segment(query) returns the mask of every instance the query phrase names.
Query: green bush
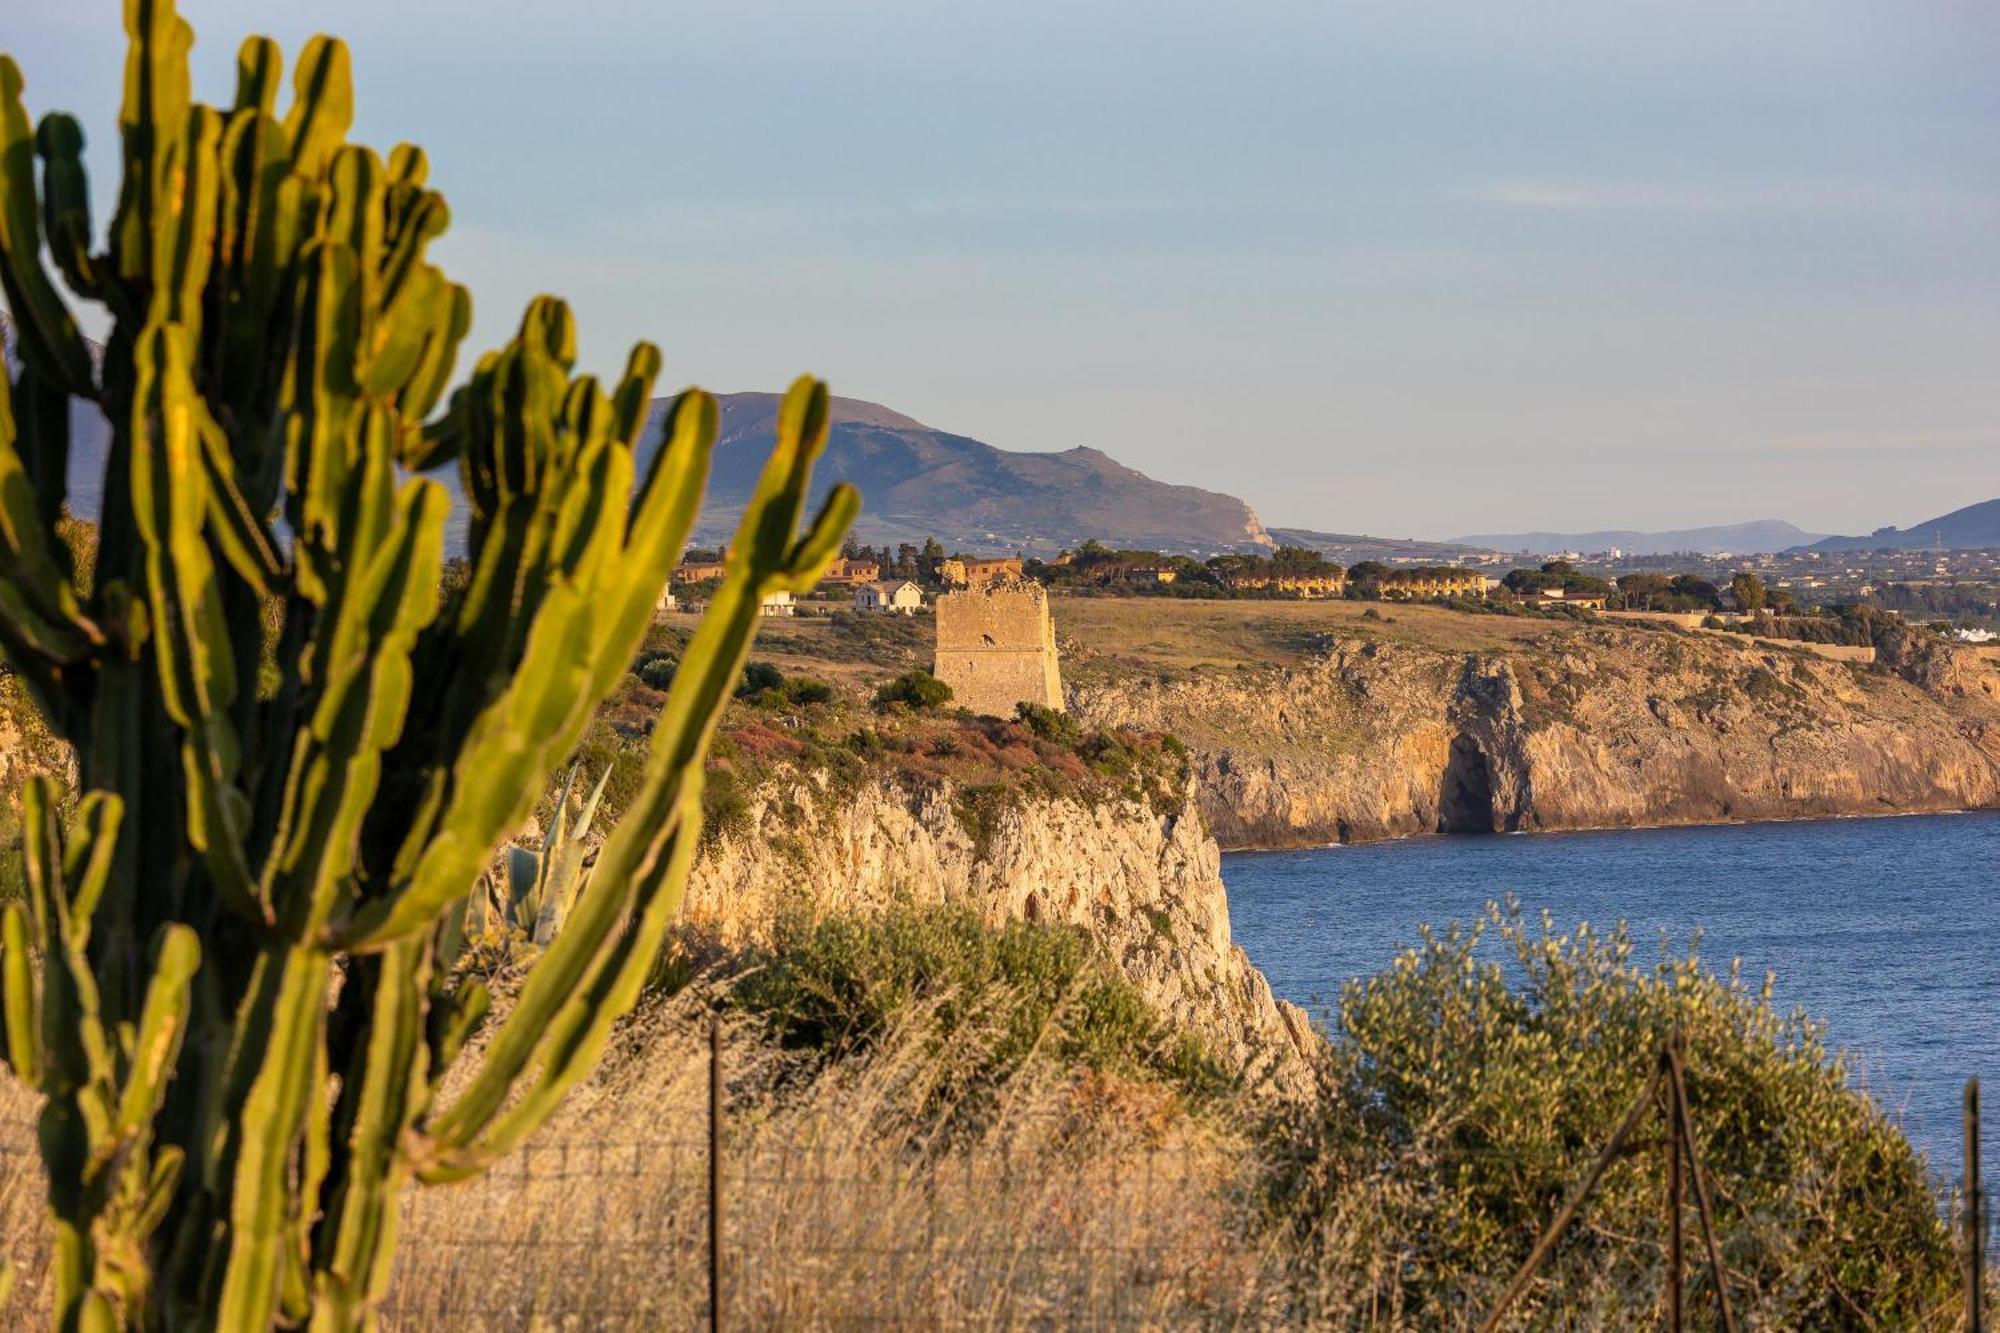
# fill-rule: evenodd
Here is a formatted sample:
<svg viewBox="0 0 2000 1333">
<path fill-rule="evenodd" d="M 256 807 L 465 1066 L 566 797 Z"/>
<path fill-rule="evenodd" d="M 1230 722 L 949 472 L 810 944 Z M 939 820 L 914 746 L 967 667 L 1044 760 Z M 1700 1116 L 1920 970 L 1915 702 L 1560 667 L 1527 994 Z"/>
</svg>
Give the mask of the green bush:
<svg viewBox="0 0 2000 1333">
<path fill-rule="evenodd" d="M 666 690 L 671 684 L 677 669 L 677 663 L 673 657 L 661 656 L 644 661 L 639 667 L 637 673 L 642 683 L 655 690 Z"/>
<path fill-rule="evenodd" d="M 938 708 L 953 698 L 951 688 L 927 671 L 920 668 L 906 672 L 881 686 L 876 693 L 876 703 L 883 705 L 903 704 L 913 709 L 926 710 Z"/>
<path fill-rule="evenodd" d="M 736 692 L 737 697 L 750 697 L 767 690 L 777 690 L 785 685 L 785 677 L 779 668 L 769 662 L 754 661 L 747 663 Z"/>
<path fill-rule="evenodd" d="M 1773 1010 L 1769 993 L 1704 970 L 1693 952 L 1641 967 L 1626 932 L 1561 934 L 1527 928 L 1511 905 L 1478 928 L 1431 935 L 1373 979 L 1349 985 L 1324 1070 L 1326 1098 L 1273 1119 L 1266 1202 L 1317 1274 L 1305 1290 L 1364 1291 L 1418 1326 L 1455 1326 L 1480 1313 L 1519 1264 L 1648 1080 L 1663 1039 L 1678 1025 L 1688 1040 L 1688 1098 L 1737 1309 L 1748 1327 L 1915 1327 L 1948 1317 L 1956 1260 L 1921 1158 L 1881 1109 L 1852 1085 L 1811 1019 Z M 1532 1292 L 1523 1328 L 1555 1317 L 1650 1308 L 1662 1286 L 1662 1166 L 1655 1152 L 1625 1158 L 1609 1169 Z M 1482 929 L 1497 930 L 1510 957 L 1506 966 L 1478 956 Z M 1690 1274 L 1692 1310 L 1713 1309 L 1705 1271 Z M 1357 1217 L 1393 1248 L 1394 1262 L 1357 1240 Z"/>
<path fill-rule="evenodd" d="M 789 1049 L 814 1052 L 829 1062 L 858 1055 L 883 1038 L 901 1020 L 918 1019 L 929 1042 L 941 1050 L 962 1033 L 981 1030 L 971 1067 L 951 1063 L 937 1096 L 969 1107 L 1037 1053 L 1074 1068 L 1171 1083 L 1194 1097 L 1223 1090 L 1227 1077 L 1195 1038 L 1172 1032 L 1088 933 L 1078 927 L 1015 921 L 992 927 L 963 906 L 905 906 L 874 916 L 783 920 L 731 993 L 730 1004 L 761 1019 L 775 1039 Z"/>
<path fill-rule="evenodd" d="M 1067 712 L 1022 700 L 1016 706 L 1017 719 L 1039 738 L 1074 748 L 1082 738 L 1082 728 Z"/>
<path fill-rule="evenodd" d="M 711 845 L 725 836 L 740 835 L 748 831 L 751 824 L 749 802 L 733 771 L 727 768 L 711 768 L 706 778 L 702 792 L 703 822 L 702 842 L 704 846 Z"/>
<path fill-rule="evenodd" d="M 809 705 L 830 702 L 834 694 L 832 686 L 825 681 L 810 677 L 795 677 L 787 682 L 784 691 L 788 700 L 795 705 Z"/>
</svg>

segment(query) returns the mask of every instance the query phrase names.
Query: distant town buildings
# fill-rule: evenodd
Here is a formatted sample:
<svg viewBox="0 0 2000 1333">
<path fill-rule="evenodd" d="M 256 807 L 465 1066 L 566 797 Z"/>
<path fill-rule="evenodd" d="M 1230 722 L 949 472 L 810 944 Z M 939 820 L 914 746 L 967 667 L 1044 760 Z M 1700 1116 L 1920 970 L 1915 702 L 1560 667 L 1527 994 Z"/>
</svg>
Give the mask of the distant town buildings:
<svg viewBox="0 0 2000 1333">
<path fill-rule="evenodd" d="M 1303 598 L 1334 598 L 1342 595 L 1348 585 L 1347 574 L 1338 570 L 1317 573 L 1293 572 L 1270 569 L 1260 569 L 1228 575 L 1228 586 L 1234 590 L 1273 590 Z"/>
<path fill-rule="evenodd" d="M 1474 571 L 1456 568 L 1437 567 L 1391 571 L 1381 577 L 1379 584 L 1383 598 L 1397 600 L 1432 600 L 1448 598 L 1482 598 L 1495 581 Z"/>
<path fill-rule="evenodd" d="M 923 606 L 923 595 L 919 585 L 909 580 L 893 580 L 864 583 L 856 587 L 853 594 L 853 606 L 856 611 L 871 613 L 892 613 L 912 615 Z"/>
<path fill-rule="evenodd" d="M 1023 574 L 1022 561 L 1018 558 L 986 559 L 952 558 L 941 561 L 938 566 L 938 578 L 946 585 L 956 587 L 978 587 L 996 581 L 1021 579 Z"/>
<path fill-rule="evenodd" d="M 1547 587 L 1539 590 L 1538 599 L 1545 604 L 1558 604 L 1571 607 L 1601 611 L 1606 608 L 1607 598 L 1605 594 L 1593 591 L 1569 589 L 1558 587 Z"/>
<path fill-rule="evenodd" d="M 788 590 L 779 590 L 763 595 L 759 607 L 759 615 L 765 617 L 787 617 L 794 615 L 795 609 L 792 593 Z"/>
<path fill-rule="evenodd" d="M 850 586 L 872 583 L 881 579 L 881 566 L 873 559 L 835 559 L 821 579 L 822 585 L 837 586 Z"/>
<path fill-rule="evenodd" d="M 1563 551 L 1550 558 L 1468 551 L 1450 554 L 1448 565 L 1427 552 L 1384 551 L 1342 568 L 1339 547 L 1281 547 L 1267 552 L 1227 551 L 1205 556 L 1110 548 L 1092 540 L 1049 560 L 949 555 L 935 541 L 877 550 L 856 546 L 829 567 L 811 611 L 823 614 L 830 603 L 872 614 L 915 614 L 927 611 L 940 591 L 1035 580 L 1057 597 L 1071 592 L 1173 598 L 1218 596 L 1447 602 L 1484 599 L 1514 609 L 1718 616 L 1742 603 L 1731 582 L 1753 572 L 1769 594 L 1768 613 L 1812 615 L 1856 606 L 1908 617 L 1992 650 L 1994 643 L 1978 634 L 2000 635 L 2000 550 L 1809 549 L 1731 554 L 1690 552 L 1639 556 L 1615 548 L 1589 555 Z M 712 585 L 728 575 L 728 552 L 690 548 L 675 570 L 655 614 L 701 607 Z M 775 597 L 759 610 L 770 617 L 796 614 L 789 597 Z"/>
<path fill-rule="evenodd" d="M 673 573 L 673 582 L 684 584 L 696 584 L 723 579 L 728 569 L 725 560 L 702 560 L 698 561 L 684 561 Z"/>
</svg>

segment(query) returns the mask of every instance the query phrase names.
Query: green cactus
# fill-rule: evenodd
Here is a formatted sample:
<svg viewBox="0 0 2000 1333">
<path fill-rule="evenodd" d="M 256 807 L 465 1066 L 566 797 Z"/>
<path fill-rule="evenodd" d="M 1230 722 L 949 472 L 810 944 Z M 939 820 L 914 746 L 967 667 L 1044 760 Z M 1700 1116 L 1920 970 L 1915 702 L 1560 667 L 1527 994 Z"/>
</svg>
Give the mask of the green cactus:
<svg viewBox="0 0 2000 1333">
<path fill-rule="evenodd" d="M 265 38 L 244 43 L 230 107 L 194 102 L 187 58 L 193 35 L 168 0 L 125 0 L 130 45 L 120 126 L 124 175 L 104 252 L 94 254 L 80 127 L 61 114 L 31 125 L 14 61 L 0 54 L 0 289 L 18 327 L 19 375 L 0 375 L 0 650 L 77 753 L 83 793 L 65 822 L 50 783 L 31 784 L 23 807 L 28 901 L 0 912 L 0 980 L 7 1064 L 45 1098 L 39 1130 L 54 1223 L 54 1319 L 60 1327 L 371 1327 L 391 1269 L 401 1189 L 473 1176 L 534 1131 L 593 1063 L 637 993 L 680 897 L 699 833 L 703 758 L 770 591 L 807 589 L 836 552 L 859 502 L 842 486 L 800 536 L 812 463 L 826 439 L 825 386 L 801 379 L 783 400 L 774 452 L 741 523 L 728 574 L 673 679 L 635 795 L 587 878 L 553 863 L 541 889 L 569 907 L 473 1071 L 439 1090 L 488 1008 L 482 987 L 455 981 L 439 953 L 500 840 L 522 821 L 632 657 L 693 523 L 717 426 L 716 401 L 696 390 L 675 399 L 646 477 L 634 462 L 660 355 L 641 344 L 614 389 L 577 375 L 570 311 L 545 297 L 446 399 L 470 298 L 425 258 L 449 216 L 415 147 L 376 152 L 345 142 L 353 108 L 346 48 L 322 36 L 304 47 L 289 109 L 278 113 L 279 53 Z M 94 401 L 112 424 L 99 549 L 86 581 L 59 539 L 72 397 Z M 419 473 L 455 464 L 471 504 L 469 581 L 440 594 L 446 491 Z M 98 365 L 61 288 L 104 307 L 112 330 Z M 257 687 L 264 620 L 281 607 L 276 689 Z"/>
</svg>

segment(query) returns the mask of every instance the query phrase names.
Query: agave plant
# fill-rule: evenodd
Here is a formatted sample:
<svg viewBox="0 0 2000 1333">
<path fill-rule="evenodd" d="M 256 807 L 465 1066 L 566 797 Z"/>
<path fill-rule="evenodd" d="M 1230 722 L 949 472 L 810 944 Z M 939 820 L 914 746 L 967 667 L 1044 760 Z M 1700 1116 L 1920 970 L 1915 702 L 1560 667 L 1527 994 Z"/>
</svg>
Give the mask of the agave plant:
<svg viewBox="0 0 2000 1333">
<path fill-rule="evenodd" d="M 812 463 L 826 438 L 826 388 L 803 379 L 783 399 L 774 451 L 742 518 L 724 581 L 681 661 L 625 815 L 476 1065 L 442 1089 L 490 1006 L 485 989 L 439 965 L 438 944 L 507 831 L 519 826 L 631 660 L 695 516 L 718 423 L 715 400 L 691 389 L 665 412 L 661 447 L 638 475 L 658 351 L 639 344 L 615 387 L 575 373 L 575 325 L 562 302 L 538 297 L 507 346 L 484 355 L 447 399 L 471 298 L 426 258 L 449 215 L 415 146 L 380 153 L 345 141 L 353 110 L 347 50 L 323 36 L 306 43 L 282 114 L 278 49 L 265 38 L 242 45 L 233 101 L 212 107 L 192 97 L 189 28 L 168 0 L 125 0 L 129 50 L 119 127 L 123 178 L 104 249 L 94 250 L 80 125 L 61 113 L 30 123 L 20 69 L 0 55 L 0 286 L 19 329 L 20 371 L 0 377 L 0 650 L 77 756 L 82 790 L 65 828 L 52 783 L 31 784 L 22 812 L 29 901 L 0 913 L 0 982 L 7 1063 L 44 1098 L 39 1130 L 54 1231 L 52 1315 L 61 1328 L 365 1328 L 388 1285 L 402 1188 L 476 1175 L 543 1124 L 633 1002 L 679 900 L 698 836 L 703 759 L 770 593 L 807 590 L 837 551 L 859 499 L 840 487 L 801 536 Z M 98 549 L 84 595 L 59 536 L 76 399 L 111 422 Z M 470 506 L 469 580 L 440 593 L 448 492 L 424 473 L 455 465 Z M 100 362 L 83 339 L 64 291 L 101 305 L 111 330 Z M 257 689 L 267 614 L 277 621 L 275 688 Z"/>
<path fill-rule="evenodd" d="M 613 769 L 608 764 L 571 822 L 570 814 L 572 794 L 581 765 L 577 765 L 566 776 L 551 826 L 534 849 L 509 843 L 497 870 L 488 870 L 466 904 L 464 934 L 469 941 L 525 938 L 537 949 L 546 948 L 560 930 L 589 874 L 585 861 L 590 829 Z"/>
</svg>

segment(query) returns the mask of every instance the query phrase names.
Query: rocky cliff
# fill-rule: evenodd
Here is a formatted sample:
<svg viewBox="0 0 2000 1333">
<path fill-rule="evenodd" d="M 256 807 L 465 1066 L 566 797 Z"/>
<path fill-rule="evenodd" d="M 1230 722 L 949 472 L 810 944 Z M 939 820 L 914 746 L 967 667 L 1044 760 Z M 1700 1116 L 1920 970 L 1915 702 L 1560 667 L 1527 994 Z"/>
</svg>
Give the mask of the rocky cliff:
<svg viewBox="0 0 2000 1333">
<path fill-rule="evenodd" d="M 1295 1056 L 1317 1040 L 1302 1010 L 1274 999 L 1267 981 L 1232 941 L 1217 844 L 1204 832 L 1191 801 L 1163 816 L 1143 802 L 1026 797 L 976 811 L 967 804 L 977 794 L 945 785 L 906 786 L 888 775 L 835 791 L 823 773 L 767 782 L 755 791 L 746 825 L 706 848 L 690 880 L 684 915 L 716 929 L 726 941 L 754 936 L 787 905 L 827 916 L 876 910 L 895 901 L 968 903 L 993 922 L 1014 918 L 1075 924 L 1091 931 L 1161 1012 L 1200 1034 L 1237 1066 L 1291 1084 L 1301 1072 Z"/>
<path fill-rule="evenodd" d="M 1303 1011 L 1275 999 L 1265 978 L 1232 942 L 1217 844 L 1204 830 L 1183 776 L 1169 801 L 1110 795 L 1101 787 L 1080 787 L 1071 795 L 1005 790 L 883 768 L 834 780 L 824 768 L 801 772 L 782 767 L 745 792 L 747 810 L 702 851 L 689 884 L 685 915 L 731 943 L 753 938 L 784 908 L 799 908 L 819 916 L 864 912 L 898 901 L 968 903 L 990 921 L 1020 919 L 1070 923 L 1088 929 L 1163 1014 L 1202 1035 L 1233 1066 L 1284 1087 L 1303 1087 L 1304 1066 L 1296 1057 L 1317 1040 Z M 5 673 L 0 671 L 0 850 L 10 849 L 19 834 L 14 809 L 20 785 L 37 772 L 53 772 L 74 783 L 74 762 Z"/>
<path fill-rule="evenodd" d="M 1305 665 L 1101 684 L 1072 691 L 1071 708 L 1088 723 L 1171 730 L 1194 752 L 1199 807 L 1212 833 L 1226 847 L 1282 847 L 1432 832 L 1546 830 L 1942 810 L 2000 804 L 2000 672 L 1990 660 L 1913 634 L 1891 636 L 1872 668 L 1722 636 L 1582 627 L 1503 651 L 1455 653 L 1413 644 L 1345 639 Z"/>
</svg>

